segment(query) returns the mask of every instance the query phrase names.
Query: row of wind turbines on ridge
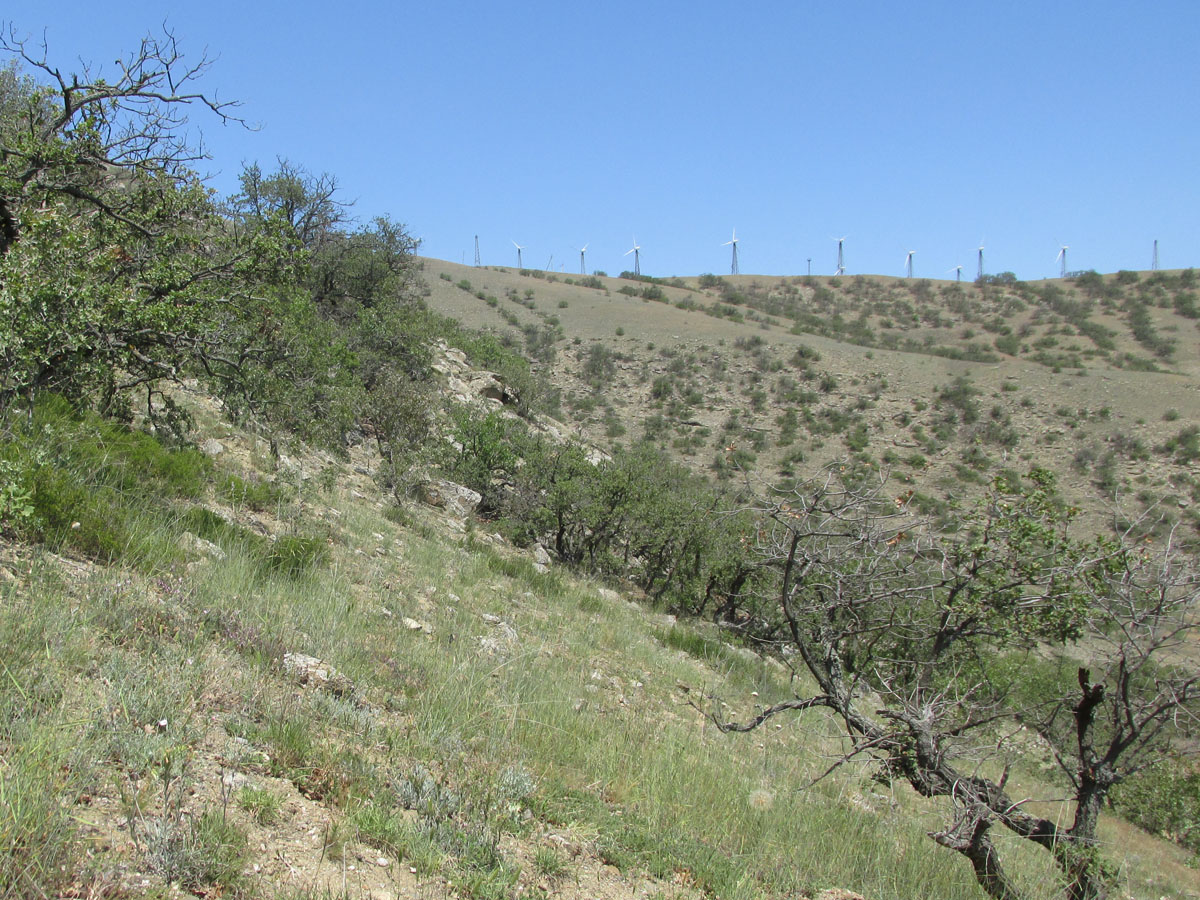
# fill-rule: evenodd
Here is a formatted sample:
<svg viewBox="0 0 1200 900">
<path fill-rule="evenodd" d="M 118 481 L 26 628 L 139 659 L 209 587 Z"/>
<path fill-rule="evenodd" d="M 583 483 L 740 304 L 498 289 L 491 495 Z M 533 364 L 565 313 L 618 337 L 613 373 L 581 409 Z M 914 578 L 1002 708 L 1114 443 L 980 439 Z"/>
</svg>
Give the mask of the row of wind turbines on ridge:
<svg viewBox="0 0 1200 900">
<path fill-rule="evenodd" d="M 739 274 L 737 229 L 733 229 L 731 240 L 720 245 L 731 247 L 731 260 L 730 275 Z M 845 274 L 844 244 L 848 236 L 833 239 L 837 244 L 837 266 L 834 274 L 839 276 Z M 1060 264 L 1060 277 L 1065 278 L 1068 272 L 1067 265 L 1067 252 L 1069 245 L 1061 245 L 1054 261 Z M 642 248 L 634 237 L 632 247 L 622 255 L 627 256 L 632 254 L 634 258 L 634 275 L 640 275 L 640 252 Z M 984 277 L 984 240 L 977 247 L 977 268 L 976 281 Z M 904 261 L 905 278 L 913 278 L 913 262 L 916 250 L 907 250 Z M 580 256 L 580 274 L 586 275 L 586 253 L 589 243 L 578 249 Z M 528 248 L 512 240 L 517 252 L 517 269 L 523 268 L 522 251 Z M 1158 241 L 1154 240 L 1152 269 L 1158 270 Z M 956 281 L 961 281 L 963 266 L 958 265 L 946 271 L 956 273 Z M 475 264 L 479 266 L 478 236 L 476 236 L 476 253 Z M 809 261 L 809 273 L 811 276 L 811 257 Z"/>
<path fill-rule="evenodd" d="M 640 252 L 641 248 L 634 237 L 633 247 L 623 255 L 627 256 L 632 253 L 634 257 L 634 275 L 640 275 Z M 589 243 L 578 249 L 580 256 L 580 275 L 587 275 L 585 256 Z M 512 242 L 517 252 L 517 265 L 518 269 L 524 268 L 523 264 L 522 253 L 527 247 L 519 244 L 514 240 Z M 736 248 L 735 246 L 734 259 L 734 268 L 736 274 Z M 476 265 L 479 265 L 478 249 L 476 249 Z M 478 247 L 478 237 L 476 237 L 476 247 Z"/>
</svg>

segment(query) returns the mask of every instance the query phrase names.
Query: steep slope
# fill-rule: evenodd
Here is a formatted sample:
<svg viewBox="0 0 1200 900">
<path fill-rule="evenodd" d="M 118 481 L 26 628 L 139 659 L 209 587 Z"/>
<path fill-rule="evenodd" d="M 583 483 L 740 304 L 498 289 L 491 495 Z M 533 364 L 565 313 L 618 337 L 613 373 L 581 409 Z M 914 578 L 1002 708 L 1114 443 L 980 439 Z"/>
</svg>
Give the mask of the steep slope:
<svg viewBox="0 0 1200 900">
<path fill-rule="evenodd" d="M 829 898 L 978 897 L 974 879 L 925 836 L 940 820 L 923 800 L 873 782 L 871 770 L 847 766 L 821 778 L 843 748 L 837 731 L 794 722 L 743 738 L 717 734 L 703 712 L 716 708 L 736 715 L 791 696 L 795 675 L 783 664 L 730 644 L 719 630 L 689 626 L 558 567 L 543 570 L 478 523 L 419 506 L 395 507 L 374 485 L 377 457 L 361 446 L 346 461 L 295 447 L 276 460 L 264 442 L 222 424 L 213 403 L 192 396 L 211 470 L 189 462 L 204 486 L 162 518 L 149 519 L 124 564 L 101 565 L 73 551 L 4 543 L 0 569 L 0 640 L 6 649 L 0 697 L 4 896 L 149 896 L 226 893 L 251 896 L 470 897 L 816 896 Z M 1109 850 L 1122 861 L 1131 897 L 1200 896 L 1200 884 L 1179 850 L 1112 819 L 1105 828 Z M 1033 897 L 1054 893 L 1044 858 L 1016 851 L 1014 866 Z M 1040 797 L 1037 756 L 1012 775 L 1023 796 Z M 45 433 L 75 446 L 90 424 L 63 419 Z M 80 484 L 99 483 L 102 472 L 84 472 Z M 98 526 L 85 516 L 76 533 Z"/>
</svg>

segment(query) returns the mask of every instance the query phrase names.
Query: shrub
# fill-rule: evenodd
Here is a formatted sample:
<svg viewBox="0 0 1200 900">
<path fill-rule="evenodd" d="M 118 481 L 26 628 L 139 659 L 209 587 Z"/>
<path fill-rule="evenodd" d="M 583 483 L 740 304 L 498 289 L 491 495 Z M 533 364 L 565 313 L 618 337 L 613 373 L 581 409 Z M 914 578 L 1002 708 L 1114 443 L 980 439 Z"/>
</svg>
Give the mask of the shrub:
<svg viewBox="0 0 1200 900">
<path fill-rule="evenodd" d="M 265 560 L 268 571 L 291 577 L 297 577 L 323 564 L 327 560 L 328 550 L 325 541 L 316 537 L 300 535 L 285 535 L 279 537 L 271 546 Z"/>
</svg>

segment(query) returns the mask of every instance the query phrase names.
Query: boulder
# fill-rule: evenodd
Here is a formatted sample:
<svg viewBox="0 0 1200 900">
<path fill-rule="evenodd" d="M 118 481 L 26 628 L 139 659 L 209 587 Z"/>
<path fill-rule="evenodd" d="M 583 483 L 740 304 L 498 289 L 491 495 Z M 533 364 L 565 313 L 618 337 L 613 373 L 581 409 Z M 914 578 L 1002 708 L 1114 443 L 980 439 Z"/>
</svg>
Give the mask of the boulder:
<svg viewBox="0 0 1200 900">
<path fill-rule="evenodd" d="M 435 508 L 442 509 L 451 514 L 460 518 L 473 516 L 482 500 L 482 496 L 474 490 L 444 479 L 430 479 L 419 483 L 416 487 L 417 495 L 423 503 Z"/>
</svg>

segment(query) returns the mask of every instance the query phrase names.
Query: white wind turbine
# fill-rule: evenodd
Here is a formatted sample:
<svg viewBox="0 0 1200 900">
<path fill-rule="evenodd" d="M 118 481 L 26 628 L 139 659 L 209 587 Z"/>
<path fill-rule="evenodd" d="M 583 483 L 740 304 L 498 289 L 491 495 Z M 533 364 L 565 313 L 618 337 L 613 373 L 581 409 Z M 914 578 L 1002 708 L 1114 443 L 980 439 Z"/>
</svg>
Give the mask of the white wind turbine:
<svg viewBox="0 0 1200 900">
<path fill-rule="evenodd" d="M 586 251 L 589 244 L 585 244 L 582 248 L 579 248 L 580 258 L 580 275 L 586 275 L 585 256 Z"/>
<path fill-rule="evenodd" d="M 916 251 L 910 250 L 906 252 L 905 263 L 906 278 L 913 278 L 913 257 Z"/>
<path fill-rule="evenodd" d="M 958 265 L 948 270 L 947 269 L 947 273 L 952 272 L 956 273 L 956 282 L 961 282 L 961 274 L 963 267 L 962 265 Z"/>
<path fill-rule="evenodd" d="M 632 253 L 634 256 L 634 274 L 640 276 L 640 245 L 637 244 L 635 235 L 633 241 L 633 247 L 624 254 L 626 256 Z"/>
<path fill-rule="evenodd" d="M 837 266 L 835 274 L 840 276 L 845 274 L 843 247 L 844 242 L 847 236 L 845 236 L 838 238 L 831 238 L 838 243 Z"/>
<path fill-rule="evenodd" d="M 517 251 L 517 269 L 523 269 L 522 256 L 522 250 L 526 248 L 521 245 L 519 245 L 516 241 L 512 241 Z"/>
<path fill-rule="evenodd" d="M 1067 257 L 1066 252 L 1069 248 L 1069 245 L 1060 245 L 1060 249 L 1055 258 L 1056 262 L 1061 261 L 1060 274 L 1060 278 L 1066 278 L 1067 274 Z"/>
<path fill-rule="evenodd" d="M 981 281 L 983 277 L 984 273 L 983 250 L 984 252 L 984 241 L 981 237 L 981 242 L 977 248 L 978 258 L 977 281 Z"/>
<path fill-rule="evenodd" d="M 737 248 L 738 240 L 736 236 L 736 229 L 734 227 L 731 241 L 722 243 L 722 246 L 732 246 L 732 252 L 731 275 L 739 275 L 738 256 L 738 252 Z"/>
</svg>

